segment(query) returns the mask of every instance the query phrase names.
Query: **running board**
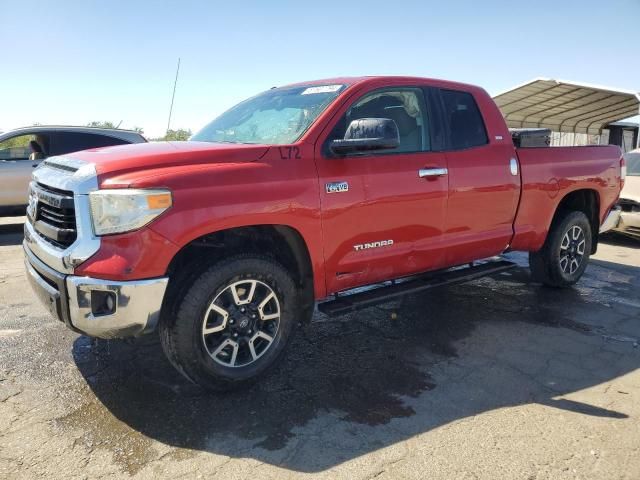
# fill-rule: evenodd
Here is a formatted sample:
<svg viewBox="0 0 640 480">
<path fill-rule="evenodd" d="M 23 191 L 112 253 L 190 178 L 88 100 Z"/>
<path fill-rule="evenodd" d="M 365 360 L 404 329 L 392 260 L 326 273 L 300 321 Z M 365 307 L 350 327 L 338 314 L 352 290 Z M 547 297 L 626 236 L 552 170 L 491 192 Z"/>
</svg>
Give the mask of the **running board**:
<svg viewBox="0 0 640 480">
<path fill-rule="evenodd" d="M 412 294 L 440 286 L 464 283 L 475 279 L 507 270 L 517 266 L 514 262 L 503 260 L 493 260 L 486 262 L 459 268 L 429 273 L 421 276 L 395 282 L 388 285 L 373 288 L 360 292 L 339 294 L 331 300 L 318 304 L 319 311 L 331 317 L 342 315 L 360 309 L 386 302 L 408 294 Z"/>
</svg>

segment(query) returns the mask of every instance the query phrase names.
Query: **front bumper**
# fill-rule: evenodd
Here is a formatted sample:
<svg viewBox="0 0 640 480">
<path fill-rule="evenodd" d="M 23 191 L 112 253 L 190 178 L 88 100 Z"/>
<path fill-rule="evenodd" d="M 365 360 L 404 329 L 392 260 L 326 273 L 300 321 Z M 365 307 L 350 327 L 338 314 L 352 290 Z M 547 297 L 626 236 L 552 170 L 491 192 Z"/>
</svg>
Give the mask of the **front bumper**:
<svg viewBox="0 0 640 480">
<path fill-rule="evenodd" d="M 23 245 L 25 253 L 25 263 L 28 279 L 37 295 L 52 314 L 73 330 L 94 337 L 109 339 L 136 336 L 153 331 L 157 325 L 165 292 L 168 284 L 168 278 L 161 278 L 133 281 L 114 281 L 63 274 L 49 267 L 32 253 L 25 241 Z M 114 300 L 113 308 L 107 313 L 97 309 L 91 297 L 108 291 Z"/>
</svg>

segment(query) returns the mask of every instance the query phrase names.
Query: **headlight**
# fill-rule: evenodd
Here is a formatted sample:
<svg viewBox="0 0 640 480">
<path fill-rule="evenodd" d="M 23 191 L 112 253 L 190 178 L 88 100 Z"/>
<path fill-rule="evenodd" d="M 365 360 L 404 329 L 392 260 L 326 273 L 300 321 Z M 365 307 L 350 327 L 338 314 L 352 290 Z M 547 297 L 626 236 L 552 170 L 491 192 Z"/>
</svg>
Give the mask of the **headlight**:
<svg viewBox="0 0 640 480">
<path fill-rule="evenodd" d="M 126 232 L 138 229 L 149 223 L 172 206 L 172 196 L 168 190 L 117 189 L 107 190 L 92 191 L 89 196 L 94 231 L 97 236 Z"/>
</svg>

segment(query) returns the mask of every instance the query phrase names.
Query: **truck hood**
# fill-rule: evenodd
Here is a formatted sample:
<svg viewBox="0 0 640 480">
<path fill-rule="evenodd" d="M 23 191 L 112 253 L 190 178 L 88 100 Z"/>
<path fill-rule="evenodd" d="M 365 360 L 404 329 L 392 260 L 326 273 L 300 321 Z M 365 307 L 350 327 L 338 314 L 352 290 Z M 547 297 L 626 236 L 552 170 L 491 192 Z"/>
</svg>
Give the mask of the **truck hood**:
<svg viewBox="0 0 640 480">
<path fill-rule="evenodd" d="M 632 175 L 627 175 L 624 187 L 620 195 L 620 198 L 634 201 L 640 203 L 640 176 Z"/>
<path fill-rule="evenodd" d="M 184 142 L 155 142 L 96 148 L 70 154 L 64 156 L 94 164 L 99 176 L 118 174 L 132 171 L 154 169 L 184 165 L 216 163 L 235 163 L 255 161 L 263 156 L 270 147 L 263 145 L 198 142 L 188 141 Z"/>
</svg>

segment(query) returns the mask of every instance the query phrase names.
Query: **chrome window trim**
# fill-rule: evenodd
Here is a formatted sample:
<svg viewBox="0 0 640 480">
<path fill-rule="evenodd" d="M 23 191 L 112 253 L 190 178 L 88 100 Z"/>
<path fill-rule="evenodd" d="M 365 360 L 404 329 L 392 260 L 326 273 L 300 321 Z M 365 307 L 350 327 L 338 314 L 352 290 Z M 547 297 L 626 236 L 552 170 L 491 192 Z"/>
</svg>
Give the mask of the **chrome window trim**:
<svg viewBox="0 0 640 480">
<path fill-rule="evenodd" d="M 32 177 L 34 182 L 56 189 L 73 192 L 76 219 L 77 239 L 66 249 L 57 248 L 42 238 L 35 230 L 28 218 L 25 224 L 25 242 L 31 251 L 45 263 L 57 271 L 67 273 L 74 273 L 74 269 L 98 251 L 100 247 L 100 238 L 94 235 L 90 211 L 89 193 L 98 189 L 97 173 L 94 164 L 89 164 L 69 157 L 51 157 L 34 170 Z"/>
</svg>

